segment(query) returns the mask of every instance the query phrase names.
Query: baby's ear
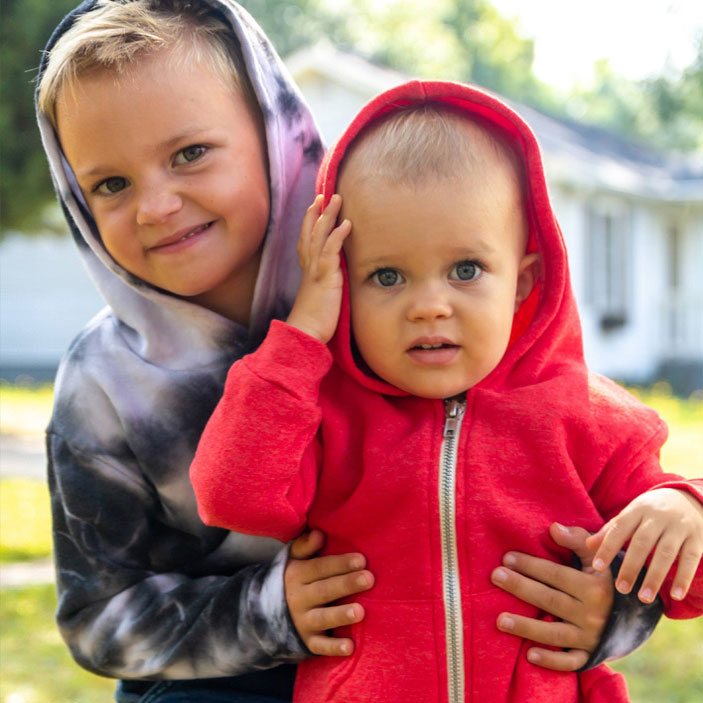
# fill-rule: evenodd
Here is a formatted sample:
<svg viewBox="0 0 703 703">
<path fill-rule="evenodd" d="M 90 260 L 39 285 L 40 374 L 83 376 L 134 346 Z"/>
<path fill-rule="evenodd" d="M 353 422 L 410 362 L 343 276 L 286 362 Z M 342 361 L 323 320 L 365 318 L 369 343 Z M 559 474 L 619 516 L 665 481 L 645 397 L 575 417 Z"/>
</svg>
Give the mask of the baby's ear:
<svg viewBox="0 0 703 703">
<path fill-rule="evenodd" d="M 541 257 L 539 253 L 535 252 L 524 256 L 520 262 L 518 270 L 515 303 L 515 312 L 517 312 L 523 302 L 530 294 L 536 282 L 539 278 L 541 274 Z"/>
</svg>

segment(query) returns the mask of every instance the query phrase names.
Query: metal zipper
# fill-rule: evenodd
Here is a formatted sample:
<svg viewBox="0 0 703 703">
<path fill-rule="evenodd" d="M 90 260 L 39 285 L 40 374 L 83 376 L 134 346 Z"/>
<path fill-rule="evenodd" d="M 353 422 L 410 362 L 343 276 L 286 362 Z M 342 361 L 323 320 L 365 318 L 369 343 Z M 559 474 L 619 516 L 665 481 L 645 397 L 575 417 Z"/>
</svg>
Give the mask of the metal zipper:
<svg viewBox="0 0 703 703">
<path fill-rule="evenodd" d="M 445 420 L 439 470 L 439 504 L 442 552 L 443 584 L 448 681 L 448 703 L 463 703 L 464 697 L 463 624 L 457 550 L 456 517 L 456 467 L 458 438 L 466 405 L 462 400 L 448 399 L 445 403 Z"/>
</svg>

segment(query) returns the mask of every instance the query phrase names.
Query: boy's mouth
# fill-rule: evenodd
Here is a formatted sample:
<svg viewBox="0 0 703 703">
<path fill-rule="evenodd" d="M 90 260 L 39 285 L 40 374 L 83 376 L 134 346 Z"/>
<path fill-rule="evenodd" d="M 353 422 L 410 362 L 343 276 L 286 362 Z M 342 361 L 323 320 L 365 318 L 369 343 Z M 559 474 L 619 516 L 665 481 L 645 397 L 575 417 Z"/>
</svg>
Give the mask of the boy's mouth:
<svg viewBox="0 0 703 703">
<path fill-rule="evenodd" d="M 163 249 L 177 245 L 190 239 L 210 228 L 214 221 L 211 221 L 195 227 L 182 230 L 160 240 L 150 247 L 151 250 Z"/>
</svg>

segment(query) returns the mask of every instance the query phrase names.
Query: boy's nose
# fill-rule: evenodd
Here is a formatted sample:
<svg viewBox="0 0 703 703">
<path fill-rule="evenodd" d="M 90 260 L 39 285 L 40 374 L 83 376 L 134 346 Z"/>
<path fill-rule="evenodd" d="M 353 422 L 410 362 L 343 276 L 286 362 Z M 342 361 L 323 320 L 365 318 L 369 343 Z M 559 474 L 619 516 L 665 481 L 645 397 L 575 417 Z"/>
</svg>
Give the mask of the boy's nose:
<svg viewBox="0 0 703 703">
<path fill-rule="evenodd" d="M 152 188 L 141 193 L 138 201 L 136 218 L 139 225 L 143 225 L 160 224 L 169 216 L 179 211 L 182 206 L 182 197 L 176 193 L 164 188 Z"/>
<path fill-rule="evenodd" d="M 448 318 L 452 315 L 452 307 L 446 293 L 434 286 L 428 286 L 416 294 L 413 298 L 408 308 L 408 318 L 412 321 L 432 320 Z"/>
</svg>

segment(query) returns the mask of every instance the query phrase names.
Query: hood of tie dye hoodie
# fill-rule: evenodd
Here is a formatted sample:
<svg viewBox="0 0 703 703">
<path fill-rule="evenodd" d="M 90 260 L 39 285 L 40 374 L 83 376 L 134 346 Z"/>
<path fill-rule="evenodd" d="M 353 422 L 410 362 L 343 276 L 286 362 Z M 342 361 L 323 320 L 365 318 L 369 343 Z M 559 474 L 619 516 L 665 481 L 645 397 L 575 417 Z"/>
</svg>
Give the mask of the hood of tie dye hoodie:
<svg viewBox="0 0 703 703">
<path fill-rule="evenodd" d="M 46 115 L 38 113 L 39 127 L 59 199 L 88 272 L 113 312 L 124 325 L 123 334 L 130 347 L 142 358 L 158 365 L 176 369 L 207 363 L 236 340 L 261 339 L 272 317 L 284 315 L 299 284 L 299 268 L 295 251 L 301 217 L 311 198 L 311 183 L 323 150 L 314 122 L 280 60 L 259 28 L 247 13 L 234 2 L 209 1 L 228 21 L 241 46 L 246 69 L 265 121 L 271 194 L 271 210 L 253 303 L 249 331 L 209 310 L 156 288 L 130 274 L 113 259 L 102 244 L 98 229 L 65 158 L 53 127 Z M 98 0 L 90 0 L 81 5 L 60 24 L 46 47 L 47 53 L 79 15 L 96 6 Z M 40 67 L 39 82 L 46 62 L 46 57 Z"/>
</svg>

